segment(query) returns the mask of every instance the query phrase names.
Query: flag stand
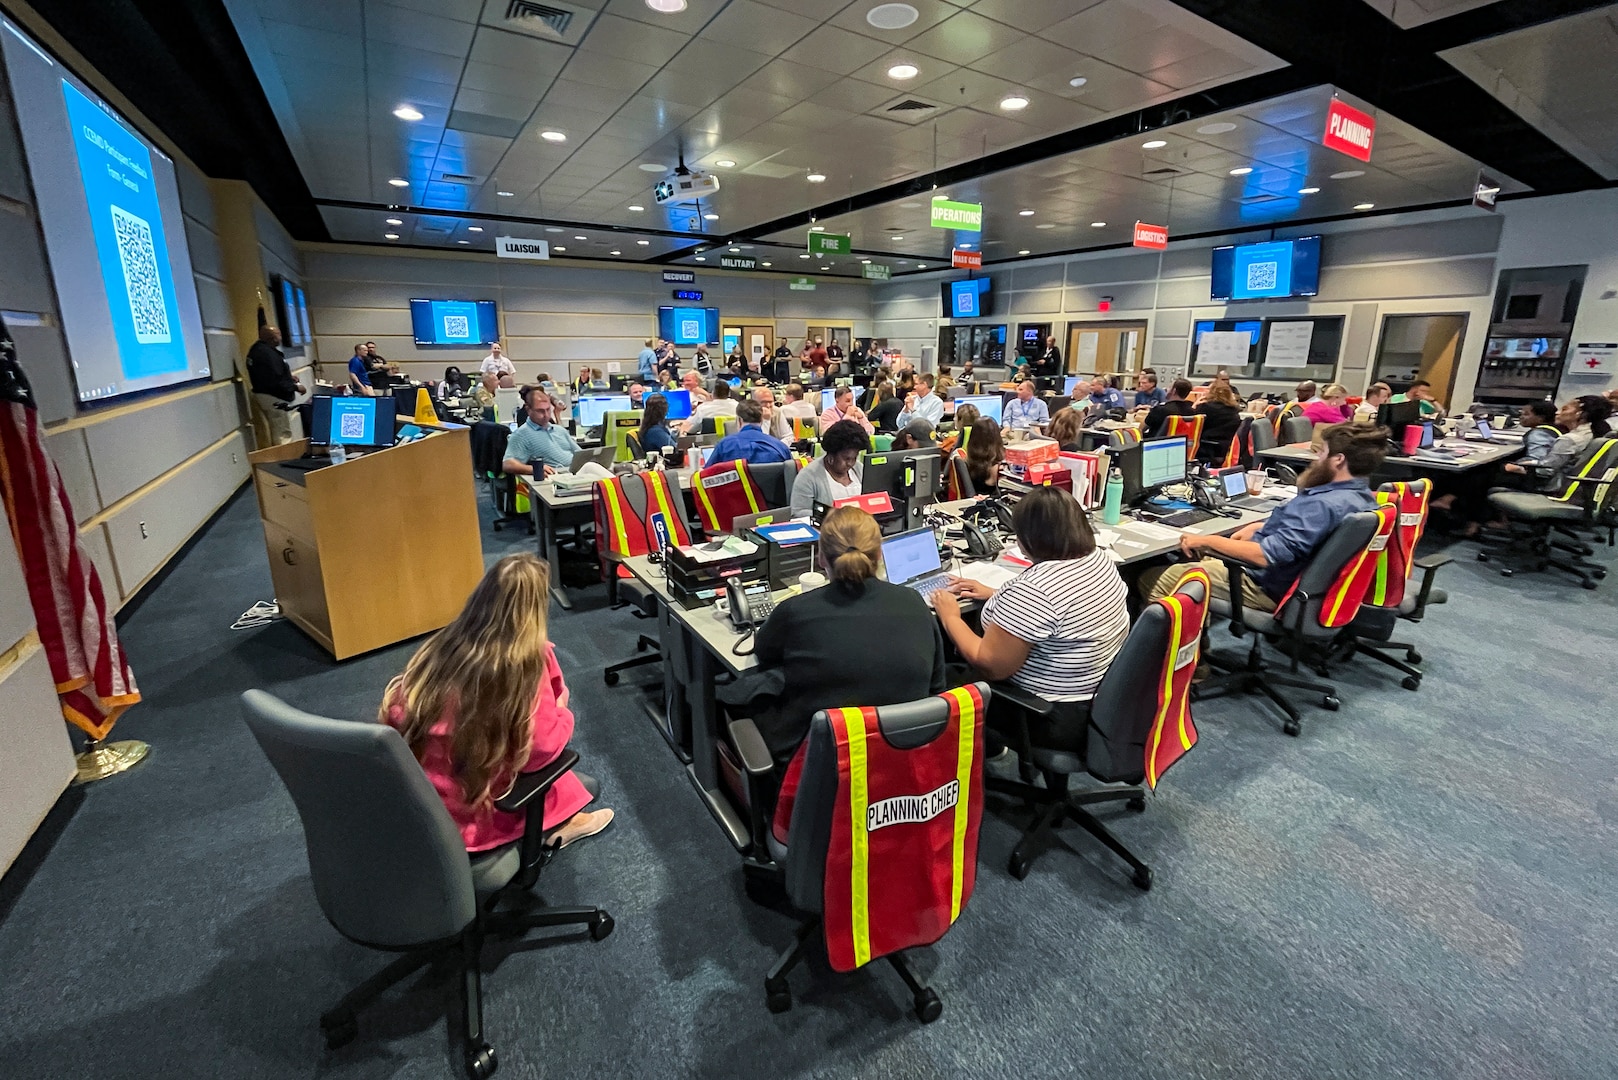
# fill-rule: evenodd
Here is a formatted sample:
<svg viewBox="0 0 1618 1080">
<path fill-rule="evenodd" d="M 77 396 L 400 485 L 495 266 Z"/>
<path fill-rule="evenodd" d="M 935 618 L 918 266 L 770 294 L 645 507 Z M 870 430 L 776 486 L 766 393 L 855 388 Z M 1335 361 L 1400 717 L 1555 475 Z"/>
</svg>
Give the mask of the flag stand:
<svg viewBox="0 0 1618 1080">
<path fill-rule="evenodd" d="M 87 740 L 85 750 L 76 756 L 77 768 L 76 783 L 87 784 L 124 772 L 146 758 L 151 749 L 148 743 L 134 740 L 106 743 L 94 738 Z"/>
</svg>

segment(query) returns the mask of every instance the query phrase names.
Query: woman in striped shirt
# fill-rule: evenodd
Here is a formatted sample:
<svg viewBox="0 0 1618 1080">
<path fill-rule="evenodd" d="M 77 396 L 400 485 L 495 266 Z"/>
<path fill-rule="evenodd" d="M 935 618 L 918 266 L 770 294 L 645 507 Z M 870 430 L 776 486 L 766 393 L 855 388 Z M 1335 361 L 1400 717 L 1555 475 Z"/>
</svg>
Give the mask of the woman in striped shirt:
<svg viewBox="0 0 1618 1080">
<path fill-rule="evenodd" d="M 1013 518 L 1019 544 L 1034 564 L 997 591 L 971 580 L 953 579 L 950 594 L 939 592 L 932 599 L 944 631 L 969 664 L 989 680 L 1005 680 L 1058 705 L 1048 733 L 1033 733 L 1042 747 L 1073 741 L 1074 745 L 1056 748 L 1083 750 L 1084 725 L 1062 722 L 1080 710 L 1062 707 L 1062 703 L 1088 702 L 1130 631 L 1126 587 L 1107 553 L 1097 548 L 1087 516 L 1070 494 L 1051 487 L 1035 488 L 1018 503 Z M 963 622 L 955 595 L 986 601 L 982 616 L 984 633 L 981 637 Z"/>
</svg>

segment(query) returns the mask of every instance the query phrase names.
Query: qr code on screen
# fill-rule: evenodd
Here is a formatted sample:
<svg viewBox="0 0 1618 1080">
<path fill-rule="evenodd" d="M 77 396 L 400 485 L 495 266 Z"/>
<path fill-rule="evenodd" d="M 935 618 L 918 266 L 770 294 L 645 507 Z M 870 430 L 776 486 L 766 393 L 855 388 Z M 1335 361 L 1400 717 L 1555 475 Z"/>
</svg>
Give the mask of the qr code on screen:
<svg viewBox="0 0 1618 1080">
<path fill-rule="evenodd" d="M 353 440 L 363 439 L 365 434 L 365 414 L 356 412 L 341 413 L 339 436 L 345 440 L 355 439 Z"/>
<path fill-rule="evenodd" d="M 136 341 L 142 344 L 161 344 L 171 342 L 169 314 L 165 304 L 151 227 L 147 221 L 113 204 L 110 208 L 113 220 L 114 233 L 131 310 Z"/>
<path fill-rule="evenodd" d="M 468 317 L 464 316 L 445 316 L 443 320 L 445 337 L 452 339 L 465 339 L 470 337 Z"/>
<path fill-rule="evenodd" d="M 1253 262 L 1247 266 L 1247 290 L 1251 292 L 1261 292 L 1273 290 L 1277 287 L 1277 280 L 1278 262 Z"/>
</svg>

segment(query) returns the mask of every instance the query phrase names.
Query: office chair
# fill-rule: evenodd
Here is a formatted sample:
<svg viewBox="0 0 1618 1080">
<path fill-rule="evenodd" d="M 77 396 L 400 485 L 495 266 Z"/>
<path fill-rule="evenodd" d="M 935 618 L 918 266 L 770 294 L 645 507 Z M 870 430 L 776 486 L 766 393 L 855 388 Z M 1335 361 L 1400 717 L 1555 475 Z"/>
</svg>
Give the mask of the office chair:
<svg viewBox="0 0 1618 1080">
<path fill-rule="evenodd" d="M 615 608 L 633 604 L 636 619 L 656 618 L 659 599 L 656 593 L 639 582 L 623 563 L 628 557 L 651 554 L 662 547 L 652 519 L 661 515 L 667 529 L 669 546 L 689 545 L 692 533 L 684 516 L 684 503 L 679 490 L 670 484 L 667 472 L 650 470 L 597 481 L 593 493 L 596 535 L 606 540 L 598 545 L 602 576 L 608 583 L 609 603 Z M 607 686 L 617 685 L 622 671 L 663 661 L 658 639 L 640 633 L 636 645 L 636 657 L 606 666 L 602 675 Z"/>
<path fill-rule="evenodd" d="M 1240 466 L 1246 469 L 1251 469 L 1256 459 L 1252 445 L 1254 427 L 1267 427 L 1266 423 L 1255 425 L 1253 417 L 1243 417 L 1218 468 L 1229 468 Z"/>
<path fill-rule="evenodd" d="M 1109 449 L 1116 450 L 1128 449 L 1141 443 L 1141 433 L 1135 428 L 1119 428 L 1111 431 L 1108 440 Z"/>
<path fill-rule="evenodd" d="M 1197 454 L 1205 419 L 1204 414 L 1176 415 L 1167 416 L 1162 437 L 1184 436 L 1187 440 L 1186 460 L 1189 462 L 1195 459 Z"/>
<path fill-rule="evenodd" d="M 1611 519 L 1618 496 L 1618 438 L 1593 438 L 1575 461 L 1572 476 L 1559 495 L 1510 490 L 1494 490 L 1487 495 L 1490 506 L 1508 519 L 1508 530 L 1495 553 L 1483 549 L 1477 554 L 1480 562 L 1502 555 L 1509 564 L 1500 568 L 1502 576 L 1511 577 L 1518 571 L 1541 571 L 1553 567 L 1576 576 L 1584 588 L 1594 590 L 1607 573 L 1607 568 L 1590 560 L 1595 548 L 1582 540 L 1581 530 L 1600 529 Z"/>
<path fill-rule="evenodd" d="M 1432 586 L 1437 569 L 1453 560 L 1447 553 L 1419 558 L 1415 555 L 1427 521 L 1432 482 L 1424 478 L 1405 482 L 1389 482 L 1377 489 L 1378 501 L 1398 508 L 1398 518 L 1391 539 L 1378 554 L 1373 580 L 1357 614 L 1343 632 L 1328 661 L 1346 660 L 1356 655 L 1365 655 L 1401 672 L 1403 688 L 1418 691 L 1424 673 L 1413 665 L 1421 663 L 1421 655 L 1413 644 L 1390 640 L 1399 620 L 1420 622 L 1429 604 L 1447 603 L 1447 592 Z M 1406 652 L 1403 662 L 1391 655 L 1392 649 Z M 1422 574 L 1419 586 L 1413 579 L 1418 570 Z"/>
<path fill-rule="evenodd" d="M 974 886 L 983 785 L 983 713 L 992 693 L 986 684 L 976 683 L 915 702 L 877 707 L 818 711 L 768 814 L 773 758 L 752 719 L 730 722 L 729 734 L 748 783 L 751 846 L 743 864 L 749 896 L 763 902 L 773 889 L 783 889 L 788 906 L 804 916 L 793 941 L 764 979 L 768 1009 L 779 1014 L 792 1007 L 787 975 L 802 959 L 811 935 L 821 930 L 831 967 L 844 973 L 884 957 L 912 992 L 915 1017 L 929 1024 L 943 1011 L 938 994 L 918 982 L 902 955 L 903 949 L 935 943 L 947 932 L 969 900 Z"/>
<path fill-rule="evenodd" d="M 714 462 L 691 476 L 691 492 L 698 511 L 701 526 L 706 536 L 717 537 L 730 533 L 735 517 L 743 514 L 758 513 L 767 508 L 757 483 L 752 476 L 754 467 L 739 459 L 731 462 Z"/>
<path fill-rule="evenodd" d="M 721 437 L 725 437 L 736 433 L 740 428 L 740 419 L 734 416 L 715 417 L 715 433 Z"/>
<path fill-rule="evenodd" d="M 495 1073 L 498 1058 L 483 1034 L 480 963 L 481 946 L 489 937 L 510 937 L 538 927 L 582 925 L 596 942 L 607 938 L 615 925 L 610 913 L 595 907 L 547 907 L 532 891 L 557 846 L 545 842 L 543 823 L 545 793 L 579 758 L 570 750 L 545 767 L 519 775 L 511 791 L 495 802 L 500 810 L 527 815 L 522 841 L 469 856 L 457 826 L 399 733 L 385 724 L 324 719 L 295 709 L 262 690 L 248 690 L 241 698 L 246 723 L 290 794 L 303 824 L 311 881 L 322 912 L 341 935 L 367 948 L 405 954 L 353 990 L 319 1019 L 328 1048 L 337 1049 L 357 1037 L 357 1011 L 392 986 L 431 963 L 447 960 L 456 967 L 464 1019 L 463 1052 L 467 1076 L 480 1080 Z"/>
<path fill-rule="evenodd" d="M 973 498 L 977 495 L 968 468 L 964 450 L 956 450 L 945 463 L 945 501 L 954 501 Z"/>
<path fill-rule="evenodd" d="M 1300 443 L 1309 443 L 1313 436 L 1314 424 L 1303 415 L 1292 415 L 1284 418 L 1281 423 L 1280 439 L 1282 443 L 1288 445 Z"/>
<path fill-rule="evenodd" d="M 1197 685 L 1194 695 L 1198 700 L 1235 692 L 1264 694 L 1285 716 L 1283 732 L 1294 737 L 1302 730 L 1299 709 L 1276 688 L 1284 687 L 1320 695 L 1322 707 L 1334 712 L 1341 706 L 1334 686 L 1301 678 L 1298 670 L 1307 650 L 1327 650 L 1357 614 L 1375 568 L 1377 551 L 1388 542 L 1399 517 L 1395 505 L 1383 505 L 1347 516 L 1319 548 L 1273 612 L 1256 610 L 1243 604 L 1243 579 L 1254 570 L 1236 558 L 1222 557 L 1228 572 L 1228 599 L 1214 596 L 1211 607 L 1216 615 L 1229 618 L 1233 635 L 1253 634 L 1252 644 L 1245 660 L 1210 651 L 1207 655 L 1208 664 L 1222 672 Z M 1281 671 L 1264 662 L 1263 640 L 1272 639 L 1290 658 L 1289 670 Z"/>
<path fill-rule="evenodd" d="M 1145 790 L 1138 786 L 1145 779 L 1154 789 L 1162 772 L 1197 741 L 1189 710 L 1190 689 L 1211 592 L 1205 572 L 1188 574 L 1171 596 L 1147 605 L 1089 702 L 1054 703 L 1009 683 L 995 683 L 991 724 L 1004 734 L 1019 759 L 1020 782 L 989 776 L 988 789 L 1018 797 L 1035 814 L 1008 858 L 1008 872 L 1019 881 L 1027 877 L 1043 839 L 1065 820 L 1079 825 L 1132 867 L 1132 883 L 1144 892 L 1152 887 L 1153 871 L 1085 807 L 1122 800 L 1135 812 L 1145 811 Z M 1112 786 L 1076 793 L 1069 792 L 1071 777 L 1083 773 Z M 1036 769 L 1044 786 L 1033 784 Z"/>
<path fill-rule="evenodd" d="M 799 466 L 796 460 L 790 458 L 786 461 L 750 465 L 750 476 L 757 486 L 765 510 L 789 507 L 791 491 Z"/>
<path fill-rule="evenodd" d="M 1302 416 L 1303 410 L 1303 404 L 1295 400 L 1281 405 L 1272 405 L 1270 409 L 1278 437 L 1283 437 L 1285 421 Z M 1298 441 L 1283 438 L 1283 442 Z"/>
<path fill-rule="evenodd" d="M 631 461 L 644 461 L 645 455 L 638 433 L 634 432 L 625 433 L 625 443 Z"/>
<path fill-rule="evenodd" d="M 470 437 L 475 472 L 484 477 L 496 515 L 491 527 L 499 532 L 508 524 L 523 522 L 529 534 L 536 532 L 528 498 L 515 477 L 503 473 L 503 460 L 511 431 L 505 425 L 486 421 L 478 421 L 472 425 Z"/>
<path fill-rule="evenodd" d="M 1279 444 L 1275 426 L 1265 417 L 1259 417 L 1249 426 L 1249 444 L 1253 462 L 1263 462 L 1260 451 L 1276 448 Z"/>
</svg>

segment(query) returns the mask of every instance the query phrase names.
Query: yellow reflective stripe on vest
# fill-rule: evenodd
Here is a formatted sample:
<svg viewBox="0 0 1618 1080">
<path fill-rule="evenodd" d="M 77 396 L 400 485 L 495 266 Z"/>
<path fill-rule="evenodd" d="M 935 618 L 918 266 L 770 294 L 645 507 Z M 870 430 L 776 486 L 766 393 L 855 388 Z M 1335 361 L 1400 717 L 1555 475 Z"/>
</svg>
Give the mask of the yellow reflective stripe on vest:
<svg viewBox="0 0 1618 1080">
<path fill-rule="evenodd" d="M 623 497 L 620 486 L 621 481 L 601 481 L 600 484 L 611 521 L 615 546 L 612 549 L 615 554 L 627 555 L 629 551 L 626 529 L 624 519 L 624 510 L 619 504 L 618 500 Z"/>
<path fill-rule="evenodd" d="M 735 463 L 742 486 L 750 508 L 750 512 L 755 514 L 761 512 L 764 508 L 760 506 L 755 484 L 752 480 L 745 461 L 738 459 Z"/>
<path fill-rule="evenodd" d="M 644 482 L 652 489 L 660 511 L 663 515 L 667 527 L 671 545 L 679 543 L 678 531 L 677 527 L 678 523 L 668 499 L 666 483 L 666 477 L 661 474 L 654 474 Z"/>
<path fill-rule="evenodd" d="M 1590 458 L 1575 476 L 1582 478 L 1590 476 L 1595 467 L 1606 456 L 1605 452 L 1598 450 Z M 1571 482 L 1561 496 L 1554 496 L 1560 501 L 1565 501 L 1571 498 L 1579 487 L 1578 482 Z M 1596 498 L 1597 502 L 1603 492 L 1598 491 Z"/>
<path fill-rule="evenodd" d="M 965 845 L 970 813 L 970 797 L 976 724 L 975 705 L 971 694 L 965 687 L 949 691 L 959 707 L 959 735 L 956 779 L 959 787 L 958 799 L 955 807 L 952 849 L 951 924 L 957 919 L 961 909 L 964 873 Z"/>
<path fill-rule="evenodd" d="M 869 853 L 866 820 L 868 807 L 866 734 L 863 711 L 857 708 L 842 708 L 841 712 L 846 730 L 848 750 L 850 803 L 850 867 L 852 936 L 855 967 L 862 967 L 870 961 L 869 911 L 868 904 L 868 867 Z"/>
<path fill-rule="evenodd" d="M 1173 697 L 1173 682 L 1177 669 L 1172 657 L 1164 666 L 1164 678 L 1160 693 L 1161 704 L 1154 720 L 1151 747 L 1146 759 L 1149 787 L 1155 789 L 1158 781 L 1156 770 L 1157 756 L 1166 719 L 1166 711 Z M 1172 594 L 1162 600 L 1169 613 L 1171 619 L 1170 638 L 1170 647 L 1177 655 L 1182 631 L 1183 619 L 1182 603 L 1176 595 Z M 1181 739 L 1185 741 L 1182 724 Z"/>
<path fill-rule="evenodd" d="M 718 531 L 717 517 L 713 506 L 704 489 L 702 476 L 700 472 L 693 475 L 692 480 L 692 489 L 696 496 L 703 512 L 703 522 L 705 530 Z"/>
</svg>

